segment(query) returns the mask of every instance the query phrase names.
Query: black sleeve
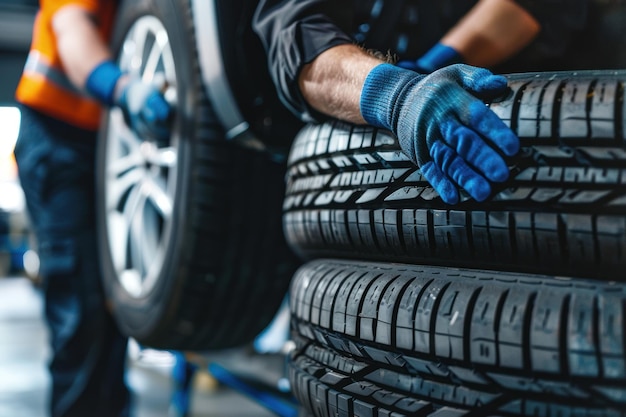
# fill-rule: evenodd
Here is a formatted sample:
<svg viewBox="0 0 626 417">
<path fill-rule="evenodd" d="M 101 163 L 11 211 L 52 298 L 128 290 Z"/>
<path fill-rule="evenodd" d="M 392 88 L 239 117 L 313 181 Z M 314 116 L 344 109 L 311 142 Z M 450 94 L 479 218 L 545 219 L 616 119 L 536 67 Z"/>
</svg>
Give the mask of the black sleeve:
<svg viewBox="0 0 626 417">
<path fill-rule="evenodd" d="M 292 112 L 306 122 L 318 119 L 320 115 L 310 108 L 300 93 L 297 78 L 303 65 L 312 61 L 320 54 L 331 47 L 354 42 L 347 33 L 351 23 L 352 2 L 348 0 L 260 0 L 253 19 L 253 26 L 267 53 L 269 72 L 283 102 Z"/>
</svg>

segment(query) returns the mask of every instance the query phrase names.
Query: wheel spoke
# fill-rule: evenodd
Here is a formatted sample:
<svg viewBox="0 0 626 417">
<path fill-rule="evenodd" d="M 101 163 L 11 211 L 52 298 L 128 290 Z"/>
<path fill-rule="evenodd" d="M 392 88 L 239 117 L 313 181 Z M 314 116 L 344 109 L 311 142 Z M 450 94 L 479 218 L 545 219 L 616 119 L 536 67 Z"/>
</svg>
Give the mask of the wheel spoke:
<svg viewBox="0 0 626 417">
<path fill-rule="evenodd" d="M 146 60 L 142 76 L 143 80 L 149 83 L 153 80 L 157 70 L 162 54 L 162 49 L 156 40 L 151 48 L 147 59 Z M 158 40 L 158 34 L 157 37 Z"/>
<path fill-rule="evenodd" d="M 119 112 L 119 124 L 120 128 L 119 131 L 120 147 L 122 144 L 127 147 L 130 153 L 137 151 L 140 146 L 142 141 L 139 137 L 126 123 L 126 121 L 121 114 L 121 110 L 117 109 Z"/>
<path fill-rule="evenodd" d="M 143 292 L 143 285 L 141 277 L 136 270 L 132 269 L 127 269 L 120 272 L 119 276 L 119 280 L 122 285 L 128 294 L 134 297 L 140 297 Z"/>
<path fill-rule="evenodd" d="M 140 169 L 140 166 L 144 163 L 144 159 L 138 151 L 133 152 L 121 157 L 114 161 L 110 164 L 107 170 L 109 175 L 116 177 L 121 177 L 125 173 L 135 168 Z"/>
<path fill-rule="evenodd" d="M 143 255 L 144 247 L 142 228 L 143 224 L 143 212 L 146 202 L 146 197 L 142 190 L 141 186 L 134 188 L 132 192 L 132 199 L 129 195 L 129 200 L 124 213 L 124 216 L 129 225 L 129 234 L 130 264 L 131 268 L 136 270 L 142 278 L 145 276 L 146 266 L 145 261 L 150 258 Z"/>
<path fill-rule="evenodd" d="M 169 44 L 169 39 L 160 39 L 163 38 L 162 36 L 157 39 L 159 43 L 162 47 L 162 59 L 163 67 L 166 78 L 168 85 L 172 86 L 176 86 L 175 70 L 175 66 L 174 59 L 172 55 L 172 51 Z"/>
<path fill-rule="evenodd" d="M 124 45 L 124 51 L 125 53 L 121 62 L 122 69 L 125 69 L 132 73 L 137 73 L 140 71 L 143 59 L 143 51 L 141 46 L 144 44 L 147 37 L 147 31 L 137 26 L 129 33 L 129 37 Z"/>
<path fill-rule="evenodd" d="M 149 265 L 147 265 L 146 277 L 144 281 L 152 280 L 158 273 L 158 268 L 155 268 L 155 265 L 160 266 L 163 260 L 162 230 L 160 226 L 162 224 L 160 215 L 150 203 L 145 205 L 143 228 L 144 243 L 143 247 L 146 258 L 150 260 Z"/>
<path fill-rule="evenodd" d="M 123 148 L 128 148 L 129 152 L 132 152 L 140 146 L 141 141 L 138 137 L 130 128 L 126 123 L 120 108 L 113 108 L 110 112 L 110 119 L 108 136 L 109 138 L 109 146 L 114 145 L 115 147 L 116 154 L 122 153 Z M 112 143 L 112 138 L 117 139 Z"/>
<path fill-rule="evenodd" d="M 146 175 L 145 169 L 142 167 L 137 167 L 127 171 L 123 174 L 115 178 L 108 176 L 109 180 L 107 205 L 107 209 L 111 210 L 119 206 L 129 189 L 138 185 Z"/>
<path fill-rule="evenodd" d="M 125 223 L 127 228 L 131 229 L 133 221 L 138 211 L 141 204 L 141 199 L 145 198 L 142 194 L 140 185 L 136 185 L 138 186 L 133 187 L 129 194 L 123 209 L 122 212 Z M 129 230 L 129 234 L 131 233 Z"/>
<path fill-rule="evenodd" d="M 171 147 L 157 149 L 148 159 L 151 164 L 159 167 L 168 168 L 172 168 L 176 166 L 177 162 L 177 153 L 175 148 Z"/>
<path fill-rule="evenodd" d="M 108 233 L 112 242 L 116 242 L 111 247 L 113 264 L 115 271 L 119 272 L 123 271 L 126 266 L 128 261 L 127 256 L 127 247 L 129 236 L 129 227 L 126 220 L 121 212 L 111 211 L 109 215 Z"/>
<path fill-rule="evenodd" d="M 173 209 L 173 200 L 167 193 L 163 186 L 158 183 L 163 181 L 151 180 L 146 183 L 145 190 L 147 199 L 153 203 L 154 207 L 165 220 L 169 220 L 171 218 Z"/>
</svg>

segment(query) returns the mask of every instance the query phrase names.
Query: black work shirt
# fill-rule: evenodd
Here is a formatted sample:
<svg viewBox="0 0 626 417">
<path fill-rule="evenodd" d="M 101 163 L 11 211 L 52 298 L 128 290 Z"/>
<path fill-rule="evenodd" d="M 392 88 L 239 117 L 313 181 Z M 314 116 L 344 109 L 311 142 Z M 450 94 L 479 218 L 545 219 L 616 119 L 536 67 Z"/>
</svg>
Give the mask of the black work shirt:
<svg viewBox="0 0 626 417">
<path fill-rule="evenodd" d="M 283 103 L 304 121 L 310 121 L 320 118 L 307 104 L 299 92 L 297 78 L 302 66 L 312 61 L 325 50 L 341 44 L 356 43 L 370 49 L 392 54 L 401 59 L 417 59 L 431 47 L 476 4 L 476 0 L 267 0 L 261 0 L 254 16 L 253 25 L 267 52 L 270 73 Z M 535 69 L 529 64 L 544 58 L 554 58 L 564 53 L 572 33 L 583 28 L 586 18 L 586 0 L 515 0 L 538 20 L 542 28 L 539 36 L 521 57 L 502 68 L 508 71 L 512 68 L 517 71 Z"/>
</svg>

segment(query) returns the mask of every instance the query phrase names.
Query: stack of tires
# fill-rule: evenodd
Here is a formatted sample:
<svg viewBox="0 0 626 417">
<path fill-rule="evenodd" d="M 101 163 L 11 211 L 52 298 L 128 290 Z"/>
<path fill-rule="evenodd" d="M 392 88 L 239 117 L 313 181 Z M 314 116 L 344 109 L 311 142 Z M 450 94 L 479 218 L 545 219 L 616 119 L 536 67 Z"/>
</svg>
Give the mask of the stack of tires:
<svg viewBox="0 0 626 417">
<path fill-rule="evenodd" d="M 509 75 L 510 94 L 489 105 L 520 137 L 523 149 L 511 164 L 511 179 L 482 204 L 465 196 L 459 205 L 446 205 L 401 151 L 397 141 L 388 131 L 336 122 L 306 126 L 297 137 L 289 158 L 283 221 L 288 244 L 308 262 L 297 271 L 291 287 L 292 336 L 296 346 L 290 357 L 290 378 L 295 395 L 310 415 L 375 417 L 488 415 L 505 416 L 626 416 L 626 180 L 626 106 L 624 102 L 626 71 L 584 71 Z"/>
</svg>

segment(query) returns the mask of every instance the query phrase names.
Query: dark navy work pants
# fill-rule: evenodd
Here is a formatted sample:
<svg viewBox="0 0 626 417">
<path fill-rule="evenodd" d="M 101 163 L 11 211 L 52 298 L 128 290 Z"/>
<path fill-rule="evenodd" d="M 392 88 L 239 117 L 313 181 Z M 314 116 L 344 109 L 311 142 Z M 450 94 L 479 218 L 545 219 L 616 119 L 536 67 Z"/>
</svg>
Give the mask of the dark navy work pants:
<svg viewBox="0 0 626 417">
<path fill-rule="evenodd" d="M 49 366 L 52 383 L 50 403 L 52 417 L 113 417 L 128 416 L 130 396 L 124 381 L 127 340 L 118 330 L 105 305 L 97 253 L 97 239 L 95 231 L 95 185 L 94 176 L 96 133 L 83 130 L 47 117 L 22 105 L 20 134 L 15 150 L 20 181 L 25 193 L 29 214 L 37 237 L 40 260 L 40 270 L 45 297 L 45 315 L 50 333 L 52 356 Z"/>
</svg>

